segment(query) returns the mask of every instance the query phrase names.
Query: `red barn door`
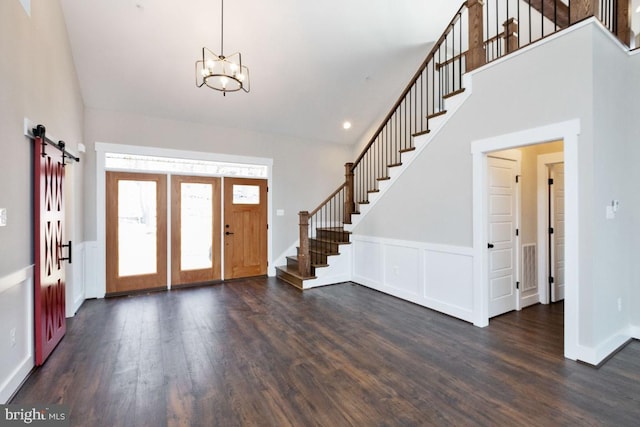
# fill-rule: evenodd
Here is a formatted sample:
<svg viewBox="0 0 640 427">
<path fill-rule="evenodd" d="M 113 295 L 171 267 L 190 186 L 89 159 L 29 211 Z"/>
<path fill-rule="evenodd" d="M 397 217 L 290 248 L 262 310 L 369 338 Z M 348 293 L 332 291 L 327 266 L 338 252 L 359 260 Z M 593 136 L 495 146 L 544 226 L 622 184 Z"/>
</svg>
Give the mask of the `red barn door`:
<svg viewBox="0 0 640 427">
<path fill-rule="evenodd" d="M 65 313 L 65 260 L 70 260 L 71 246 L 63 243 L 64 229 L 64 167 L 63 152 L 46 143 L 40 135 L 35 138 L 34 157 L 34 209 L 35 289 L 34 293 L 35 333 L 35 350 L 36 366 L 42 365 L 66 332 Z"/>
</svg>

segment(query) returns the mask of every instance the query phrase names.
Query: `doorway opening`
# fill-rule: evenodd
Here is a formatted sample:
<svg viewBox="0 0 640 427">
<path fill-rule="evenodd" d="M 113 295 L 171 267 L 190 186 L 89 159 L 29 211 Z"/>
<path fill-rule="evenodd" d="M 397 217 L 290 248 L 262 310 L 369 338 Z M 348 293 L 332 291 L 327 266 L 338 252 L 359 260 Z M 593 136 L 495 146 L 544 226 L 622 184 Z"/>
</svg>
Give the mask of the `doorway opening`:
<svg viewBox="0 0 640 427">
<path fill-rule="evenodd" d="M 519 280 L 515 281 L 516 306 L 522 307 L 537 302 L 546 303 L 547 286 L 540 286 L 539 272 L 542 267 L 538 259 L 542 244 L 538 238 L 538 230 L 547 228 L 546 222 L 538 223 L 537 206 L 533 211 L 523 206 L 528 203 L 538 204 L 537 155 L 558 152 L 564 152 L 564 216 L 563 220 L 564 242 L 564 356 L 575 361 L 578 351 L 578 326 L 579 322 L 578 277 L 578 145 L 580 126 L 578 119 L 551 125 L 498 136 L 472 142 L 473 171 L 474 287 L 474 311 L 476 318 L 474 322 L 477 326 L 487 326 L 492 315 L 490 304 L 492 295 L 489 272 L 491 260 L 490 247 L 489 203 L 488 190 L 490 177 L 488 158 L 506 150 L 548 150 L 548 152 L 539 152 L 530 159 L 526 169 L 524 159 L 521 175 L 523 188 L 525 180 L 534 187 L 534 198 L 522 195 L 522 224 L 518 224 L 516 245 L 518 249 L 513 256 L 512 262 Z M 535 172 L 524 174 L 527 167 Z M 536 225 L 532 227 L 525 226 L 528 222 Z"/>
</svg>

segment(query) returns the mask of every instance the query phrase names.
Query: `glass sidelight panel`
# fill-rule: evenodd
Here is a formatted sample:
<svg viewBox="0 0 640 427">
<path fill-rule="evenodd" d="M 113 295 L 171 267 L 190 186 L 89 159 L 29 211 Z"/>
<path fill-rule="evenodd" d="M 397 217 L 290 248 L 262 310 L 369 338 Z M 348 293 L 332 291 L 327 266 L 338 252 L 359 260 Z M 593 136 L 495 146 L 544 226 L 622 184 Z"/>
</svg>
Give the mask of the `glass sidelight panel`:
<svg viewBox="0 0 640 427">
<path fill-rule="evenodd" d="M 146 274 L 153 274 L 157 272 L 157 207 L 156 203 L 157 193 L 157 185 L 155 181 L 143 181 L 119 180 L 118 186 L 118 276 L 122 277 Z"/>
<path fill-rule="evenodd" d="M 172 259 L 171 266 L 172 286 L 188 285 L 195 283 L 209 282 L 221 279 L 221 244 L 220 240 L 221 226 L 221 203 L 220 178 L 212 177 L 184 176 L 175 175 L 171 177 L 171 231 Z"/>
<path fill-rule="evenodd" d="M 180 226 L 181 232 L 181 258 L 180 265 L 182 270 L 198 270 L 212 267 L 212 253 L 213 239 L 212 235 L 213 213 L 212 203 L 213 189 L 211 184 L 195 183 L 183 183 L 181 185 L 181 222 Z"/>
</svg>

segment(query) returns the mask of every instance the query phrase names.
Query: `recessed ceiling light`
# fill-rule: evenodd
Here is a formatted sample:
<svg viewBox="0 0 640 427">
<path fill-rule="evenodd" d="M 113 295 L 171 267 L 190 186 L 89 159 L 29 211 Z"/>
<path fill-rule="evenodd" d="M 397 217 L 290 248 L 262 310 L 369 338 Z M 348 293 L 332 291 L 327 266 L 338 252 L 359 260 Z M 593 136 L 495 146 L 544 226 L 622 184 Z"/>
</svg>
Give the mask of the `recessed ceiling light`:
<svg viewBox="0 0 640 427">
<path fill-rule="evenodd" d="M 351 122 L 347 121 L 346 120 L 343 124 L 343 129 L 347 130 L 351 128 L 352 126 Z"/>
</svg>

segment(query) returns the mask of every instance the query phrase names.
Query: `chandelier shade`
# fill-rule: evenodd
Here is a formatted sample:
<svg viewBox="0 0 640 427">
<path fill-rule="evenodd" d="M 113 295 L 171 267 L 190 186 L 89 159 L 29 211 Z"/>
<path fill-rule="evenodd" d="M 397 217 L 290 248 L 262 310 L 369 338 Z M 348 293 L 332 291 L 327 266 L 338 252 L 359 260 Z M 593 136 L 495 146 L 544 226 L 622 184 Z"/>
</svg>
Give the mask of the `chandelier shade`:
<svg viewBox="0 0 640 427">
<path fill-rule="evenodd" d="M 206 86 L 215 90 L 222 91 L 224 96 L 228 92 L 234 92 L 242 90 L 248 93 L 250 91 L 249 74 L 248 68 L 242 64 L 241 54 L 237 52 L 226 57 L 223 52 L 224 32 L 224 0 L 221 0 L 221 20 L 220 55 L 216 54 L 206 47 L 202 47 L 202 58 L 195 62 L 195 70 L 196 86 L 201 87 Z"/>
</svg>

